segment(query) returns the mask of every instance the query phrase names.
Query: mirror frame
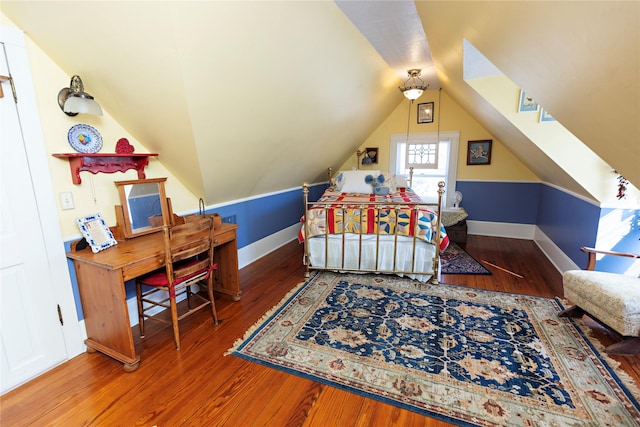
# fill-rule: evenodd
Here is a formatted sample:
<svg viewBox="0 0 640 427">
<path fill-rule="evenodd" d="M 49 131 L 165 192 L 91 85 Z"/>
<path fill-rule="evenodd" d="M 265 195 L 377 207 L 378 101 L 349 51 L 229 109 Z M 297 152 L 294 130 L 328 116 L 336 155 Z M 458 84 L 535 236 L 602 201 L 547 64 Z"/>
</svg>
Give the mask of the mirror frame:
<svg viewBox="0 0 640 427">
<path fill-rule="evenodd" d="M 164 226 L 170 226 L 170 214 L 164 184 L 167 178 L 155 178 L 151 179 L 119 181 L 114 182 L 118 188 L 120 198 L 121 206 L 116 208 L 116 215 L 118 218 L 118 222 L 125 238 L 127 239 L 161 231 Z M 132 230 L 131 214 L 129 210 L 129 204 L 125 191 L 125 187 L 129 185 L 142 184 L 150 184 L 157 183 L 162 217 L 162 224 L 139 231 Z"/>
</svg>

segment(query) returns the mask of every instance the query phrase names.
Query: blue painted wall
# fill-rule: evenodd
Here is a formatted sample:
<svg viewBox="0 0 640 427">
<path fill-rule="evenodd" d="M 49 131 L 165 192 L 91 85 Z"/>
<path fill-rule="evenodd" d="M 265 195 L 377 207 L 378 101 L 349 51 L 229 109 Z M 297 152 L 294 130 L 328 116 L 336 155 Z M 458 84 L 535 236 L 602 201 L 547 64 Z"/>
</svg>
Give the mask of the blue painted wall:
<svg viewBox="0 0 640 427">
<path fill-rule="evenodd" d="M 540 196 L 540 183 L 481 182 L 458 181 L 455 189 L 463 194 L 463 199 L 461 206 L 465 207 L 469 215 L 468 220 L 525 224 L 536 224 L 538 207 Z"/>
<path fill-rule="evenodd" d="M 556 188 L 543 183 L 517 183 L 457 181 L 456 190 L 463 192 L 463 200 L 461 204 L 469 214 L 468 220 L 536 225 L 548 237 L 577 265 L 582 268 L 586 267 L 587 255 L 579 249 L 583 246 L 595 247 L 614 251 L 640 253 L 640 210 L 602 209 L 594 204 Z M 598 261 L 596 270 L 624 273 L 633 261 L 628 258 L 606 256 Z"/>
<path fill-rule="evenodd" d="M 575 263 L 581 267 L 585 267 L 587 259 L 586 254 L 580 251 L 580 247 L 585 246 L 595 247 L 600 213 L 600 208 L 588 202 L 570 195 L 553 187 L 541 184 L 541 195 L 538 213 L 538 227 Z"/>
<path fill-rule="evenodd" d="M 234 216 L 239 227 L 237 231 L 237 239 L 238 247 L 241 248 L 290 226 L 299 221 L 303 211 L 302 194 L 300 189 L 244 201 L 238 203 L 215 208 L 206 212 L 209 213 L 218 212 L 223 218 Z"/>
<path fill-rule="evenodd" d="M 469 214 L 468 220 L 537 225 L 559 248 L 579 266 L 586 266 L 586 255 L 579 250 L 580 246 L 595 246 L 600 208 L 579 198 L 542 183 L 475 182 L 458 181 L 456 187 L 463 195 L 462 205 Z"/>
</svg>

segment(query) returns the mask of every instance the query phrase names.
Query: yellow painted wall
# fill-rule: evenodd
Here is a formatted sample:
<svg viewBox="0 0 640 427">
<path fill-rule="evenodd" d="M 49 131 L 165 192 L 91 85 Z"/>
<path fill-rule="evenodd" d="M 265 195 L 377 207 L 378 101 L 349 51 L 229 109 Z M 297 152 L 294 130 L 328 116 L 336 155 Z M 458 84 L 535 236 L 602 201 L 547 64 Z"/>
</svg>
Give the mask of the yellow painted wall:
<svg viewBox="0 0 640 427">
<path fill-rule="evenodd" d="M 134 139 L 103 108 L 104 116 L 82 115 L 70 117 L 63 113 L 57 102 L 57 95 L 60 89 L 69 86 L 71 76 L 66 74 L 25 34 L 26 44 L 46 150 L 48 155 L 53 189 L 58 203 L 58 214 L 64 238 L 79 235 L 79 230 L 75 222 L 76 218 L 98 213 L 102 215 L 109 226 L 116 225 L 114 205 L 120 204 L 119 197 L 114 181 L 138 179 L 137 174 L 133 169 L 124 173 L 117 172 L 112 174 L 80 172 L 82 182 L 79 186 L 72 183 L 69 162 L 65 159 L 53 158 L 52 153 L 74 153 L 66 138 L 69 130 L 74 124 L 83 123 L 92 126 L 100 132 L 104 143 L 100 153 L 115 153 L 116 142 L 121 138 L 127 138 L 135 148 L 135 153 L 149 153 L 143 143 Z M 167 196 L 171 198 L 173 208 L 176 213 L 198 209 L 198 198 L 187 190 L 161 163 L 157 158 L 151 158 L 150 163 L 145 170 L 147 178 L 168 177 L 165 185 Z M 75 209 L 69 210 L 60 210 L 59 197 L 60 192 L 72 192 Z M 0 24 L 17 27 L 3 15 Z M 86 92 L 91 93 L 91 81 L 83 81 Z"/>
<path fill-rule="evenodd" d="M 361 150 L 367 147 L 378 147 L 378 163 L 370 166 L 360 166 L 361 169 L 369 169 L 385 171 L 389 170 L 390 146 L 390 135 L 395 134 L 407 134 L 407 120 L 409 124 L 409 133 L 438 132 L 438 115 L 440 115 L 440 132 L 460 131 L 460 144 L 457 168 L 457 180 L 486 180 L 525 181 L 540 182 L 539 178 L 521 162 L 498 140 L 485 129 L 443 91 L 433 90 L 428 90 L 417 100 L 412 104 L 407 100 L 402 102 L 393 112 L 366 140 L 359 148 Z M 493 139 L 491 165 L 477 165 L 467 166 L 466 161 L 467 146 L 469 140 L 483 140 Z M 433 123 L 423 124 L 417 124 L 417 107 L 419 103 L 434 102 L 435 115 Z M 340 170 L 348 170 L 356 167 L 356 153 L 341 166 Z M 408 111 L 410 107 L 410 117 L 408 121 Z"/>
</svg>

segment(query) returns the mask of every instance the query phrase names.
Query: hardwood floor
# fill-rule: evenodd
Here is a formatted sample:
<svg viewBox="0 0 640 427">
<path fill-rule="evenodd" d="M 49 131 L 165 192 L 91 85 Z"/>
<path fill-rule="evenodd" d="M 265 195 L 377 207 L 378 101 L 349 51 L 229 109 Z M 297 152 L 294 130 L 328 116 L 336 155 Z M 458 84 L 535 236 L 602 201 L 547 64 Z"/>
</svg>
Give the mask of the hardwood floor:
<svg viewBox="0 0 640 427">
<path fill-rule="evenodd" d="M 125 373 L 120 363 L 100 353 L 84 353 L 28 383 L 0 397 L 0 426 L 85 426 L 89 425 L 128 426 L 444 426 L 449 424 L 386 404 L 224 354 L 237 339 L 292 288 L 303 280 L 302 247 L 296 242 L 292 242 L 239 271 L 243 296 L 237 303 L 219 296 L 216 305 L 221 323 L 215 327 L 206 309 L 180 323 L 182 350 L 175 351 L 171 329 L 149 321 L 146 340 L 136 339 L 136 347 L 142 358 L 140 368 L 132 373 Z M 481 288 L 551 297 L 562 296 L 561 276 L 532 241 L 471 235 L 465 249 L 479 261 L 484 260 L 523 276 L 519 277 L 491 267 L 493 275 L 443 275 L 442 282 Z M 637 357 L 616 357 L 627 374 L 640 384 L 640 363 Z M 594 323 L 594 334 L 606 345 L 616 340 Z M 135 326 L 134 337 L 139 335 Z"/>
</svg>

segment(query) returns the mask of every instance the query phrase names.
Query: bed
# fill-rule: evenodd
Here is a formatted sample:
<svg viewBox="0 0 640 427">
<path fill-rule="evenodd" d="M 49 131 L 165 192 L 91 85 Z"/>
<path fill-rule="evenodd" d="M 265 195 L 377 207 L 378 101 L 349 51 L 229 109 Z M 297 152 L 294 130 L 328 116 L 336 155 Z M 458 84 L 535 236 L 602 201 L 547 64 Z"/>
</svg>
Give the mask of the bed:
<svg viewBox="0 0 640 427">
<path fill-rule="evenodd" d="M 333 181 L 329 170 L 331 185 L 316 202 L 309 201 L 308 183 L 303 183 L 304 213 L 297 239 L 304 244 L 305 277 L 309 277 L 311 270 L 328 270 L 344 272 L 381 273 L 410 277 L 419 281 L 437 283 L 440 275 L 439 254 L 449 245 L 449 239 L 440 218 L 440 208 L 444 191 L 444 182 L 439 183 L 437 204 L 424 203 L 405 180 L 387 173 L 367 170 L 341 171 Z"/>
</svg>

